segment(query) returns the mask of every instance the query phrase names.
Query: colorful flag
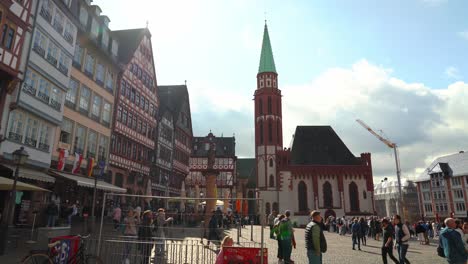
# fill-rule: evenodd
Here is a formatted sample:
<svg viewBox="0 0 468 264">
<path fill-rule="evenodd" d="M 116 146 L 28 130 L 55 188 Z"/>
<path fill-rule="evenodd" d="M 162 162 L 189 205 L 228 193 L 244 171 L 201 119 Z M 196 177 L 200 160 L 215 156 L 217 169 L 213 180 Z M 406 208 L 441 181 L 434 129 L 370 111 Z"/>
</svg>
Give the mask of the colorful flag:
<svg viewBox="0 0 468 264">
<path fill-rule="evenodd" d="M 93 169 L 95 164 L 94 165 L 95 161 L 94 158 L 88 158 L 87 172 L 87 176 L 90 177 L 91 177 L 93 173 Z"/>
<path fill-rule="evenodd" d="M 75 151 L 75 158 L 73 167 L 72 172 L 74 174 L 76 174 L 80 172 L 80 169 L 83 157 L 82 154 L 76 153 Z"/>
<path fill-rule="evenodd" d="M 68 156 L 68 150 L 66 149 L 60 149 L 59 151 L 59 155 L 57 167 L 57 170 L 62 171 L 63 171 L 65 167 L 66 159 Z"/>
</svg>

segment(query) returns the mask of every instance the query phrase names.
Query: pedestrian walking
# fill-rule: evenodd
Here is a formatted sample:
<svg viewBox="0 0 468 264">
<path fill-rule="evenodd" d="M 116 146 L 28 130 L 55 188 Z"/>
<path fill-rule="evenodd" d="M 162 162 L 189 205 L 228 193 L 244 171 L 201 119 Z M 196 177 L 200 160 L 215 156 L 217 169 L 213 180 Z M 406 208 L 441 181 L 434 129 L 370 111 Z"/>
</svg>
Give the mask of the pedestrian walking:
<svg viewBox="0 0 468 264">
<path fill-rule="evenodd" d="M 409 247 L 408 242 L 410 238 L 410 235 L 409 230 L 407 225 L 403 223 L 400 216 L 398 215 L 394 215 L 393 220 L 393 221 L 395 228 L 395 233 L 396 247 L 398 251 L 399 259 L 399 263 L 402 264 L 407 263 L 405 264 L 410 264 L 409 260 L 406 257 L 407 252 Z"/>
<path fill-rule="evenodd" d="M 53 201 L 51 201 L 47 207 L 46 211 L 47 213 L 48 220 L 47 221 L 47 227 L 53 227 L 55 226 L 55 222 L 59 212 L 56 203 Z"/>
<path fill-rule="evenodd" d="M 153 244 L 152 240 L 153 232 L 153 215 L 151 211 L 147 209 L 143 214 L 141 223 L 138 230 L 138 240 L 141 242 L 137 244 L 142 258 L 141 264 L 150 264 L 150 257 L 152 256 Z"/>
<path fill-rule="evenodd" d="M 312 211 L 310 215 L 313 220 L 306 226 L 305 231 L 305 241 L 309 263 L 310 264 L 322 264 L 323 257 L 321 253 L 325 253 L 327 249 L 327 245 L 325 237 L 323 233 L 322 224 L 321 226 L 322 218 L 319 211 Z"/>
<path fill-rule="evenodd" d="M 387 255 L 389 256 L 392 261 L 396 264 L 400 263 L 399 262 L 395 257 L 393 254 L 393 244 L 394 230 L 392 226 L 389 222 L 388 219 L 383 219 L 381 222 L 383 243 L 381 251 L 382 259 L 384 264 L 387 264 Z"/>
<path fill-rule="evenodd" d="M 368 228 L 368 227 L 367 223 L 363 217 L 361 217 L 359 221 L 361 228 L 360 237 L 361 243 L 362 245 L 366 245 L 367 241 L 366 236 Z"/>
<path fill-rule="evenodd" d="M 358 250 L 361 250 L 360 245 L 361 226 L 357 218 L 355 218 L 352 225 L 351 224 L 352 240 L 352 249 L 355 250 L 355 246 L 357 243 L 358 247 Z"/>
<path fill-rule="evenodd" d="M 294 238 L 293 229 L 292 224 L 289 218 L 290 216 L 290 211 L 286 209 L 285 214 L 286 217 L 281 220 L 279 226 L 279 236 L 281 247 L 284 264 L 288 264 L 293 263 L 295 262 L 291 260 L 291 256 Z"/>
<path fill-rule="evenodd" d="M 286 216 L 282 214 L 281 215 L 277 215 L 279 216 L 274 220 L 274 230 L 275 236 L 277 240 L 278 245 L 277 256 L 279 262 L 282 262 L 283 260 L 283 254 L 281 242 L 279 234 L 279 226 L 281 222 Z"/>
<path fill-rule="evenodd" d="M 268 224 L 270 228 L 270 239 L 275 239 L 273 230 L 274 222 L 276 215 L 277 215 L 275 211 L 273 211 L 268 215 L 267 220 Z"/>
<path fill-rule="evenodd" d="M 70 207 L 69 208 L 68 221 L 68 225 L 71 226 L 72 222 L 72 218 L 77 215 L 78 215 L 78 207 L 77 203 L 75 203 Z"/>
<path fill-rule="evenodd" d="M 212 215 L 210 219 L 208 227 L 209 229 L 208 237 L 208 241 L 207 245 L 209 245 L 211 241 L 219 241 L 218 233 L 217 231 L 218 223 L 216 215 L 216 213 L 213 209 L 212 214 Z"/>
<path fill-rule="evenodd" d="M 119 226 L 120 226 L 121 216 L 121 209 L 119 205 L 117 204 L 113 211 L 113 216 L 114 230 L 118 230 Z"/>
<path fill-rule="evenodd" d="M 466 264 L 468 257 L 467 253 L 465 249 L 461 235 L 455 230 L 457 226 L 455 220 L 452 218 L 447 218 L 444 222 L 446 226 L 439 234 L 439 246 L 443 248 L 443 251 L 446 259 L 449 264 Z"/>
<path fill-rule="evenodd" d="M 133 208 L 129 208 L 127 214 L 127 215 L 124 219 L 124 223 L 125 227 L 124 230 L 124 234 L 127 238 L 126 239 L 127 241 L 131 239 L 136 236 L 137 236 L 137 227 L 139 224 L 139 220 L 136 216 Z M 123 256 L 124 264 L 129 264 L 130 262 L 130 251 L 131 253 L 133 243 L 131 242 L 126 242 L 124 245 L 124 249 Z"/>
</svg>

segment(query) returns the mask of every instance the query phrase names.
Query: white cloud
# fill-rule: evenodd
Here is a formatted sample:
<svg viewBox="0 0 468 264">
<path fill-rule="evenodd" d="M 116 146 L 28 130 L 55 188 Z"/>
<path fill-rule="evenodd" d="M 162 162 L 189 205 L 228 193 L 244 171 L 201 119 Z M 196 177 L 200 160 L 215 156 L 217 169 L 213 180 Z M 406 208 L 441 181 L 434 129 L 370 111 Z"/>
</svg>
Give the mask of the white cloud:
<svg viewBox="0 0 468 264">
<path fill-rule="evenodd" d="M 465 113 L 468 108 L 468 84 L 459 81 L 443 89 L 434 90 L 420 83 L 408 83 L 391 75 L 393 71 L 376 65 L 362 59 L 349 68 L 333 68 L 326 70 L 309 83 L 301 85 L 286 85 L 281 87 L 283 96 L 283 111 L 284 145 L 288 146 L 297 125 L 331 125 L 354 154 L 358 155 L 363 152 L 372 152 L 374 177 L 393 177 L 395 173 L 395 165 L 392 151 L 354 121 L 359 117 L 376 130 L 382 129 L 388 137 L 399 145 L 401 164 L 404 177 L 416 177 L 435 158 L 441 155 L 454 153 L 467 148 L 460 143 L 468 141 L 468 124 Z M 253 136 L 253 105 L 251 93 L 239 94 L 221 92 L 215 96 L 208 92 L 203 92 L 194 98 L 195 90 L 191 88 L 192 105 L 198 105 L 197 110 L 193 111 L 195 132 L 199 131 L 203 135 L 211 128 L 228 135 L 232 132 L 236 133 L 237 156 L 254 157 Z"/>
<path fill-rule="evenodd" d="M 462 77 L 459 71 L 456 67 L 450 66 L 445 69 L 445 76 L 451 79 L 453 79 L 458 80 L 462 78 Z"/>
<path fill-rule="evenodd" d="M 462 31 L 457 33 L 459 37 L 464 38 L 462 39 L 468 40 L 468 31 Z"/>
</svg>

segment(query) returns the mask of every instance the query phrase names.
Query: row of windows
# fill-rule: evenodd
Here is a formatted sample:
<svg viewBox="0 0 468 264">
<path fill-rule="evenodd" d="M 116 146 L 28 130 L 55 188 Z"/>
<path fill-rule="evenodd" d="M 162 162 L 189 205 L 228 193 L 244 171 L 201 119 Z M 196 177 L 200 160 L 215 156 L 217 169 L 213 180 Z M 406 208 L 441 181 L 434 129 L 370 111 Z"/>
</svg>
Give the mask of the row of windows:
<svg viewBox="0 0 468 264">
<path fill-rule="evenodd" d="M 424 204 L 425 212 L 432 212 L 432 204 Z"/>
<path fill-rule="evenodd" d="M 116 135 L 112 135 L 112 139 L 111 146 L 113 153 L 123 156 L 128 159 L 140 162 L 144 162 L 148 163 L 150 162 L 154 162 L 154 151 L 147 147 L 134 141 L 121 136 Z"/>
<path fill-rule="evenodd" d="M 59 70 L 64 75 L 68 76 L 69 66 L 71 61 L 69 57 L 64 50 L 61 49 L 42 32 L 36 29 L 35 33 L 33 45 L 33 50 L 38 54 L 49 62 L 53 66 Z"/>
<path fill-rule="evenodd" d="M 188 146 L 190 142 L 189 143 L 189 138 L 182 130 L 178 129 L 176 129 L 175 134 L 175 139 L 181 143 L 186 146 Z"/>
<path fill-rule="evenodd" d="M 26 72 L 22 90 L 26 93 L 37 98 L 44 103 L 49 105 L 56 110 L 60 111 L 63 99 L 63 95 L 62 91 L 40 75 L 34 71 L 29 68 Z"/>
<path fill-rule="evenodd" d="M 178 161 L 183 164 L 188 166 L 189 164 L 189 154 L 186 153 L 178 149 L 175 149 L 174 154 L 174 159 Z"/>
<path fill-rule="evenodd" d="M 61 126 L 60 138 L 60 142 L 73 145 L 72 153 L 79 153 L 83 155 L 88 158 L 96 158 L 99 160 L 106 160 L 108 153 L 108 147 L 109 141 L 107 136 L 100 134 L 96 132 L 91 129 L 81 125 L 69 119 L 64 118 Z"/>
<path fill-rule="evenodd" d="M 463 212 L 465 212 L 466 209 L 464 201 L 463 203 L 456 203 L 455 206 L 456 211 Z"/>
<path fill-rule="evenodd" d="M 430 192 L 425 192 L 421 193 L 423 194 L 423 199 L 427 201 L 430 201 L 431 200 L 431 196 Z"/>
<path fill-rule="evenodd" d="M 51 127 L 47 124 L 41 121 L 18 110 L 15 110 L 10 113 L 8 131 L 7 136 L 9 140 L 24 144 L 30 147 L 36 148 L 48 152 L 50 148 L 49 141 L 49 136 L 51 131 Z"/>
<path fill-rule="evenodd" d="M 155 87 L 154 79 L 151 77 L 152 75 L 148 73 L 137 64 L 136 63 L 132 63 L 131 65 L 130 63 L 130 68 L 131 72 L 141 80 L 145 86 L 149 88 L 150 90 L 154 92 L 153 90 Z"/>
<path fill-rule="evenodd" d="M 0 46 L 4 47 L 6 49 L 11 50 L 15 39 L 16 25 L 7 21 L 5 11 L 2 9 L 0 9 L 0 27 L 1 31 L 0 40 Z"/>
<path fill-rule="evenodd" d="M 160 145 L 158 145 L 158 158 L 166 162 L 171 162 L 172 150 L 164 146 Z"/>
<path fill-rule="evenodd" d="M 159 137 L 165 140 L 169 143 L 172 144 L 173 134 L 173 130 L 169 127 L 163 124 L 160 124 L 159 133 Z"/>
<path fill-rule="evenodd" d="M 448 208 L 447 203 L 436 203 L 435 208 L 437 213 L 438 212 L 442 212 L 440 211 L 447 212 L 448 210 Z"/>
<path fill-rule="evenodd" d="M 117 121 L 118 121 L 130 128 L 150 139 L 154 140 L 154 139 L 156 135 L 156 128 L 150 125 L 145 118 L 140 117 L 137 113 L 133 112 L 122 106 L 118 106 L 117 111 Z"/>
<path fill-rule="evenodd" d="M 96 59 L 94 55 L 89 52 L 86 52 L 85 48 L 82 47 L 77 43 L 75 47 L 75 51 L 73 59 L 73 65 L 80 70 L 82 70 L 83 60 L 84 62 L 84 67 L 83 71 L 88 77 L 92 79 L 99 85 L 104 87 L 112 93 L 113 93 L 115 80 L 115 75 L 109 66 L 107 70 L 103 62 Z"/>
<path fill-rule="evenodd" d="M 446 199 L 446 195 L 445 191 L 436 191 L 432 194 L 434 195 L 434 199 Z"/>
<path fill-rule="evenodd" d="M 461 178 L 459 177 L 454 177 L 456 178 L 452 178 L 452 185 L 455 186 L 459 186 L 463 183 L 461 183 Z"/>
<path fill-rule="evenodd" d="M 77 100 L 79 100 L 78 109 L 79 112 L 87 116 L 89 116 L 94 120 L 100 122 L 104 125 L 109 127 L 111 122 L 111 112 L 112 106 L 110 102 L 105 101 L 102 97 L 97 94 L 92 92 L 91 89 L 80 83 L 76 80 L 70 77 L 69 88 L 67 93 L 65 102 L 67 106 L 75 110 L 77 105 Z"/>
<path fill-rule="evenodd" d="M 453 192 L 454 198 L 458 199 L 462 199 L 464 198 L 463 191 L 462 189 L 455 189 L 457 190 L 453 190 Z"/>
<path fill-rule="evenodd" d="M 54 5 L 52 0 L 43 0 L 40 11 L 40 15 L 51 24 L 54 29 L 61 35 L 62 35 L 67 42 L 73 45 L 74 41 L 74 37 L 76 34 L 76 28 L 70 20 L 66 19 L 65 15 Z"/>
<path fill-rule="evenodd" d="M 157 108 L 150 102 L 149 98 L 145 98 L 139 91 L 132 86 L 129 83 L 122 79 L 120 88 L 121 90 L 120 94 L 126 97 L 133 103 L 138 107 L 145 111 L 146 113 L 147 111 L 151 117 L 157 118 Z"/>
</svg>

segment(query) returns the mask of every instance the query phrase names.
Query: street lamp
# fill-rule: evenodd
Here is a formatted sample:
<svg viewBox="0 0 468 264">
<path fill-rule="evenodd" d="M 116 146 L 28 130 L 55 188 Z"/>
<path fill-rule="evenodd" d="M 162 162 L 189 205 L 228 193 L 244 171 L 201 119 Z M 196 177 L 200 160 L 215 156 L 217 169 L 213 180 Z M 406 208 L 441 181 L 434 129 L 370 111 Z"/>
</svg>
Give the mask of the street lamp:
<svg viewBox="0 0 468 264">
<path fill-rule="evenodd" d="M 92 208 L 91 217 L 94 225 L 95 215 L 95 209 L 97 190 L 97 186 L 98 176 L 100 176 L 102 170 L 100 166 L 99 165 L 95 165 L 93 168 L 94 182 L 93 201 L 92 204 Z"/>
<path fill-rule="evenodd" d="M 0 255 L 3 255 L 8 239 L 8 230 L 9 226 L 12 222 L 12 218 L 14 214 L 12 211 L 14 211 L 14 205 L 16 198 L 16 190 L 17 180 L 19 176 L 19 169 L 20 165 L 24 165 L 28 159 L 29 155 L 24 149 L 24 147 L 19 147 L 21 148 L 16 150 L 12 153 L 13 161 L 16 166 L 14 177 L 13 185 L 10 194 L 9 200 L 7 205 L 6 210 L 3 211 L 7 214 L 3 217 L 2 222 L 2 226 L 0 232 L 0 234 L 3 239 L 0 239 Z"/>
</svg>

